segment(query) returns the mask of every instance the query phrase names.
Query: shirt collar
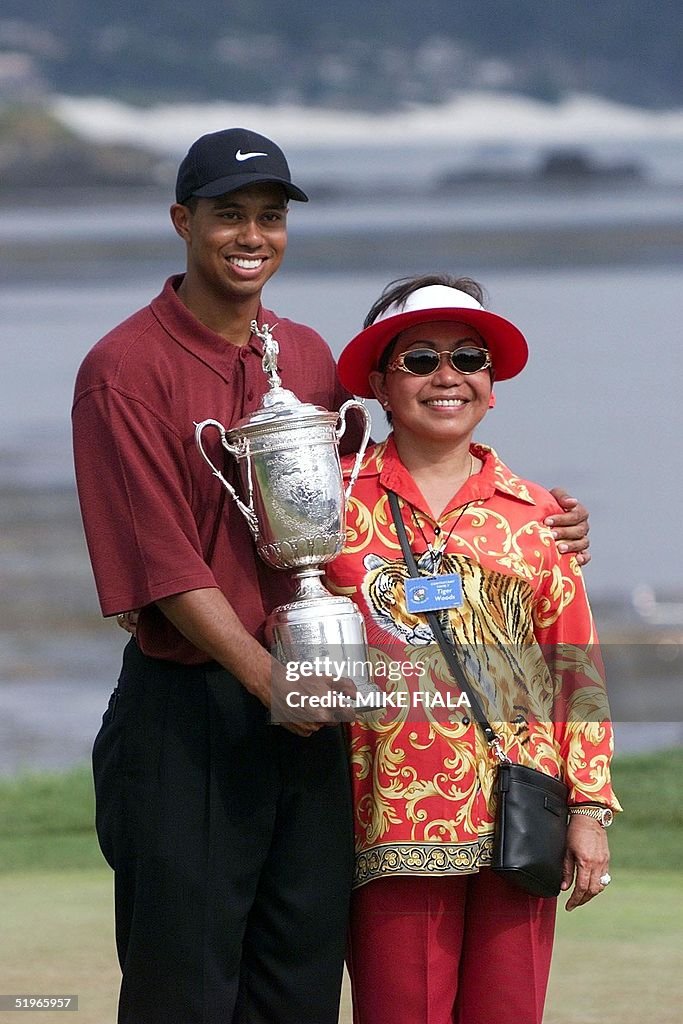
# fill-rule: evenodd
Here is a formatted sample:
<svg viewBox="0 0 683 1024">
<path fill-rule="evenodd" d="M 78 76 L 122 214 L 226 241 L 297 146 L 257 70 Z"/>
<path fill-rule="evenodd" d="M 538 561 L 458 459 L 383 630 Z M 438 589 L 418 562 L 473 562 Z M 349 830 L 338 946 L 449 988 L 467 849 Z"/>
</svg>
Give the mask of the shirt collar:
<svg viewBox="0 0 683 1024">
<path fill-rule="evenodd" d="M 475 442 L 470 445 L 470 453 L 483 462 L 481 471 L 469 478 L 442 513 L 441 519 L 466 503 L 489 500 L 496 491 L 530 505 L 536 504 L 524 481 L 513 473 L 502 461 L 491 447 Z M 359 477 L 378 476 L 380 484 L 387 490 L 392 490 L 412 506 L 431 518 L 424 499 L 417 485 L 399 457 L 393 435 L 391 433 L 386 440 L 373 448 L 361 467 Z"/>
<path fill-rule="evenodd" d="M 178 297 L 177 290 L 183 279 L 184 274 L 171 276 L 166 282 L 161 292 L 151 303 L 152 311 L 163 328 L 177 343 L 203 362 L 227 381 L 232 377 L 235 364 L 241 353 L 251 349 L 261 358 L 263 354 L 262 340 L 253 335 L 245 346 L 238 346 L 231 344 L 223 337 L 200 322 Z M 274 314 L 260 306 L 257 316 L 259 324 L 266 322 L 273 324 L 276 318 Z"/>
</svg>

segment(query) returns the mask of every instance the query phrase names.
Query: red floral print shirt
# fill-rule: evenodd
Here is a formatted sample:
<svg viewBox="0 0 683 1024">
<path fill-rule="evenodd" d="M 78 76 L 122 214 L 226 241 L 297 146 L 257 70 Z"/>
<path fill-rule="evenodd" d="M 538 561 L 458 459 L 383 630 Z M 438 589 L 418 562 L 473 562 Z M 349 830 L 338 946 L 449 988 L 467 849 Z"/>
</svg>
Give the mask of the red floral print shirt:
<svg viewBox="0 0 683 1024">
<path fill-rule="evenodd" d="M 389 508 L 387 490 L 399 495 L 405 528 L 422 575 L 457 573 L 462 583 L 463 603 L 440 614 L 469 677 L 510 758 L 563 778 L 570 788 L 570 803 L 593 802 L 620 809 L 609 782 L 613 740 L 597 638 L 578 563 L 573 556 L 561 555 L 543 519 L 560 510 L 550 492 L 513 474 L 489 447 L 474 443 L 470 450 L 484 465 L 460 489 L 437 520 L 433 518 L 415 481 L 400 461 L 392 436 L 367 452 L 349 504 L 345 550 L 327 569 L 330 588 L 351 596 L 364 614 L 374 680 L 384 692 L 384 707 L 363 714 L 348 728 L 355 810 L 356 886 L 385 875 L 430 875 L 474 872 L 490 862 L 493 828 L 495 759 L 435 644 L 424 615 L 407 610 L 405 591 L 406 569 Z M 354 460 L 348 458 L 342 463 L 347 477 Z"/>
</svg>

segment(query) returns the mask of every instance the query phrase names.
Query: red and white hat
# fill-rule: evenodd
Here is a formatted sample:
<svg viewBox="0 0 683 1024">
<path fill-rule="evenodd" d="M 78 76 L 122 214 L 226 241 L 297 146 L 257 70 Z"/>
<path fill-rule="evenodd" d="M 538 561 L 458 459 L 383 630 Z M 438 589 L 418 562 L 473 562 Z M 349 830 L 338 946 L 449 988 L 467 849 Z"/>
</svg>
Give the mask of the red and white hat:
<svg viewBox="0 0 683 1024">
<path fill-rule="evenodd" d="M 398 334 L 416 324 L 438 322 L 457 322 L 473 327 L 483 340 L 490 354 L 495 382 L 515 377 L 524 367 L 528 358 L 528 348 L 524 335 L 510 321 L 485 309 L 474 297 L 463 291 L 443 285 L 429 285 L 413 291 L 400 306 L 393 303 L 368 327 L 355 336 L 347 345 L 339 358 L 338 373 L 342 384 L 353 394 L 364 397 L 374 397 L 369 382 L 369 374 L 377 369 L 382 353 Z"/>
</svg>

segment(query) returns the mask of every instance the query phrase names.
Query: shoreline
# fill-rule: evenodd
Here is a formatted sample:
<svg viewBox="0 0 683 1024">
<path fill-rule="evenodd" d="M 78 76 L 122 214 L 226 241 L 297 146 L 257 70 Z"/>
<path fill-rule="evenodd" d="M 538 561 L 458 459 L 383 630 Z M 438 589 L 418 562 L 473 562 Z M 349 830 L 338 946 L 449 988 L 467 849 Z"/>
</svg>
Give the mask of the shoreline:
<svg viewBox="0 0 683 1024">
<path fill-rule="evenodd" d="M 612 186 L 585 183 L 571 187 L 496 184 L 473 181 L 447 192 L 392 187 L 378 182 L 364 189 L 322 193 L 292 212 L 286 269 L 292 273 L 376 272 L 378 266 L 400 274 L 451 265 L 454 253 L 466 252 L 471 265 L 489 270 L 680 264 L 683 247 L 683 184 Z M 39 189 L 0 190 L 0 209 L 7 213 L 0 225 L 0 254 L 8 283 L 138 279 L 142 266 L 152 274 L 168 274 L 177 268 L 183 249 L 167 217 L 173 190 L 154 187 L 59 189 L 48 193 Z"/>
<path fill-rule="evenodd" d="M 664 223 L 654 220 L 641 223 L 621 223 L 598 225 L 570 225 L 519 226 L 502 229 L 483 227 L 431 227 L 425 231 L 390 226 L 375 228 L 370 233 L 306 228 L 304 232 L 293 230 L 288 247 L 287 270 L 291 273 L 375 272 L 380 265 L 390 273 L 418 272 L 436 265 L 449 265 L 455 252 L 467 252 L 472 265 L 490 271 L 512 268 L 517 270 L 599 266 L 680 265 L 683 248 L 683 221 Z M 149 236 L 122 240 L 109 238 L 80 238 L 34 241 L 0 240 L 0 259 L 6 268 L 5 284 L 107 280 L 138 279 L 142 268 L 151 275 L 166 275 L 177 269 L 179 258 L 177 239 L 169 230 L 168 237 Z M 430 241 L 425 254 L 425 235 Z"/>
</svg>

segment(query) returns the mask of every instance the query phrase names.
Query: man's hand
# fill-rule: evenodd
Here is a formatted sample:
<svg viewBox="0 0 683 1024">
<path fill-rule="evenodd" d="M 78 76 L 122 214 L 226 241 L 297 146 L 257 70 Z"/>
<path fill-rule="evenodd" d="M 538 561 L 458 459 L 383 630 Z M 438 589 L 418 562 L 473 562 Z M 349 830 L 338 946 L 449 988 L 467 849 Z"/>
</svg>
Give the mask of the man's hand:
<svg viewBox="0 0 683 1024">
<path fill-rule="evenodd" d="M 545 525 L 551 528 L 554 536 L 558 543 L 558 550 L 562 553 L 575 553 L 580 565 L 586 565 L 591 559 L 588 536 L 589 530 L 589 517 L 588 510 L 576 499 L 560 488 L 555 488 L 550 492 L 564 510 L 563 514 L 556 514 L 544 520 Z"/>
<path fill-rule="evenodd" d="M 585 816 L 571 815 L 567 836 L 567 847 L 564 860 L 562 891 L 568 890 L 574 880 L 574 888 L 565 906 L 565 910 L 570 911 L 585 904 L 605 889 L 599 880 L 609 869 L 609 848 L 604 828 L 597 821 Z"/>
<path fill-rule="evenodd" d="M 309 736 L 324 726 L 334 726 L 343 721 L 351 721 L 356 717 L 352 704 L 357 694 L 356 684 L 346 678 L 336 680 L 321 674 L 297 675 L 296 681 L 289 681 L 284 667 L 275 661 L 270 699 L 270 709 L 273 722 L 298 735 Z"/>
<path fill-rule="evenodd" d="M 139 609 L 120 613 L 116 616 L 117 624 L 123 629 L 135 637 L 137 630 L 137 625 L 139 614 Z"/>
<path fill-rule="evenodd" d="M 287 689 L 292 690 L 300 685 L 286 681 L 286 669 L 255 638 L 248 634 L 226 597 L 216 588 L 207 588 L 180 593 L 157 601 L 158 606 L 164 614 L 189 641 L 229 671 L 258 699 L 275 714 L 275 719 L 291 732 L 307 737 L 324 725 L 335 725 L 342 720 L 351 720 L 354 716 L 353 709 L 340 707 L 312 707 L 308 701 L 305 708 L 297 709 L 285 706 L 286 715 L 281 713 L 281 700 Z M 348 679 L 336 682 L 325 676 L 311 677 L 306 682 L 310 684 L 309 692 L 320 697 L 331 690 L 339 691 L 353 697 L 357 690 Z"/>
</svg>

